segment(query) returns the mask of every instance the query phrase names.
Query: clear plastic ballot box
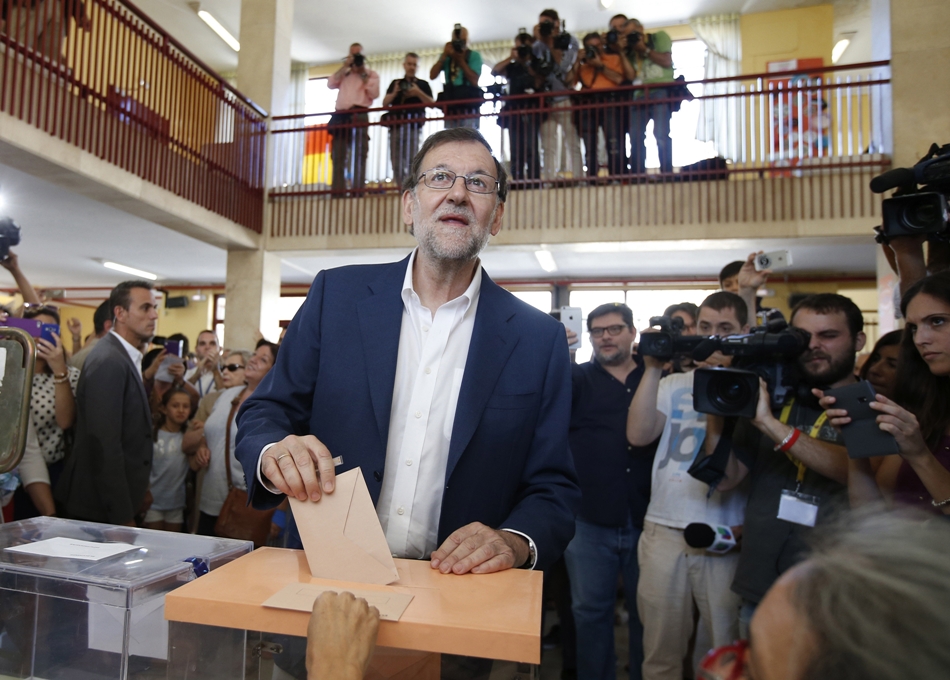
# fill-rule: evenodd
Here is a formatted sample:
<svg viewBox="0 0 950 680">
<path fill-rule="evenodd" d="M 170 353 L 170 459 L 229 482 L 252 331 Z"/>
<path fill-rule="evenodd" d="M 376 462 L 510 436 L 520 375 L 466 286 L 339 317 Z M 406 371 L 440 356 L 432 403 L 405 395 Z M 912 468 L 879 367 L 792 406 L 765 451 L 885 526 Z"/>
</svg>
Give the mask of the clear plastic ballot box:
<svg viewBox="0 0 950 680">
<path fill-rule="evenodd" d="M 395 559 L 399 580 L 387 586 L 313 578 L 304 551 L 263 547 L 171 593 L 166 598 L 165 615 L 170 623 L 170 645 L 174 658 L 170 666 L 180 677 L 228 680 L 239 678 L 301 678 L 310 612 L 263 606 L 273 595 L 299 587 L 300 596 L 316 587 L 364 592 L 372 600 L 385 602 L 388 595 L 413 596 L 398 620 L 381 620 L 376 650 L 365 678 L 411 680 L 527 680 L 538 677 L 541 649 L 542 575 L 539 571 L 509 570 L 492 574 L 445 575 L 431 568 L 428 561 Z"/>
<path fill-rule="evenodd" d="M 253 543 L 247 542 L 44 517 L 0 525 L 0 678 L 41 678 L 45 680 L 103 680 L 135 678 L 167 678 L 169 673 L 169 627 L 164 615 L 165 594 L 252 551 Z"/>
</svg>

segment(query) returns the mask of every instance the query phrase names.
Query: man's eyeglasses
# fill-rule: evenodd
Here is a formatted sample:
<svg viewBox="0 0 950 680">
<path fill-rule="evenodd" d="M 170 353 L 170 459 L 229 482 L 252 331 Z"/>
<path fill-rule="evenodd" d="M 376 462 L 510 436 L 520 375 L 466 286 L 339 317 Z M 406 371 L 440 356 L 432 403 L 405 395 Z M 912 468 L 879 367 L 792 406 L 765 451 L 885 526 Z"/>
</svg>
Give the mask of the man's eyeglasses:
<svg viewBox="0 0 950 680">
<path fill-rule="evenodd" d="M 239 370 L 244 370 L 246 366 L 238 364 L 224 364 L 221 369 L 223 371 L 235 372 Z"/>
<path fill-rule="evenodd" d="M 481 194 L 494 194 L 500 185 L 497 179 L 487 174 L 475 173 L 464 176 L 460 176 L 449 170 L 435 169 L 424 172 L 420 177 L 426 186 L 432 189 L 443 190 L 448 190 L 452 188 L 456 180 L 460 177 L 464 180 L 466 188 L 471 192 Z"/>
<path fill-rule="evenodd" d="M 624 324 L 618 324 L 605 327 L 601 327 L 591 328 L 589 331 L 590 336 L 594 338 L 601 338 L 605 332 L 610 336 L 617 336 L 628 327 Z"/>
</svg>

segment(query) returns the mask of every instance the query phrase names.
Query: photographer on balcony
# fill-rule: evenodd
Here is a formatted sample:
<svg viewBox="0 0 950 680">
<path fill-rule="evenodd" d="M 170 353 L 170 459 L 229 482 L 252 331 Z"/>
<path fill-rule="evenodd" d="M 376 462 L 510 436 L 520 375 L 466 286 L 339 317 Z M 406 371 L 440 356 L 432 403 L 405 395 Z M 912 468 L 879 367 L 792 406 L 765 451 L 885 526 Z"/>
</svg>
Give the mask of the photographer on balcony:
<svg viewBox="0 0 950 680">
<path fill-rule="evenodd" d="M 575 101 L 583 107 L 575 110 L 575 121 L 584 141 L 588 176 L 598 176 L 598 129 L 603 129 L 606 145 L 609 174 L 615 177 L 625 172 L 625 142 L 617 93 L 612 90 L 633 78 L 634 72 L 630 63 L 622 53 L 608 53 L 604 47 L 604 40 L 599 33 L 589 33 L 584 38 L 584 49 L 575 74 L 584 94 L 575 96 Z"/>
<path fill-rule="evenodd" d="M 664 30 L 653 34 L 646 34 L 642 24 L 635 18 L 628 22 L 627 44 L 633 55 L 633 65 L 637 75 L 634 84 L 651 85 L 649 89 L 637 92 L 631 114 L 631 170 L 638 174 L 644 174 L 646 154 L 645 136 L 648 123 L 652 119 L 654 123 L 653 134 L 657 142 L 661 173 L 672 173 L 672 141 L 670 137 L 670 123 L 673 107 L 670 101 L 658 101 L 671 98 L 671 88 L 652 86 L 659 83 L 674 83 L 674 72 L 672 58 L 672 40 Z"/>
<path fill-rule="evenodd" d="M 430 70 L 430 79 L 435 80 L 441 71 L 444 77 L 443 91 L 438 98 L 439 102 L 483 99 L 484 93 L 478 84 L 482 66 L 482 58 L 480 53 L 468 47 L 469 31 L 460 24 L 456 24 L 450 41 L 445 44 L 442 54 Z M 480 102 L 472 101 L 468 103 L 447 106 L 445 110 L 446 117 L 445 128 L 467 127 L 478 130 Z"/>
<path fill-rule="evenodd" d="M 419 147 L 420 133 L 426 114 L 424 106 L 430 106 L 435 104 L 429 83 L 416 77 L 419 55 L 413 52 L 405 54 L 403 65 L 405 77 L 391 81 L 383 101 L 383 107 L 417 105 L 417 108 L 405 109 L 389 112 L 383 116 L 389 128 L 390 154 L 394 182 L 401 188 L 405 178 L 409 173 L 410 164 Z"/>
<path fill-rule="evenodd" d="M 510 55 L 495 65 L 492 70 L 492 75 L 505 77 L 507 81 L 507 94 L 519 97 L 513 100 L 506 99 L 498 115 L 498 125 L 508 129 L 510 148 L 510 176 L 512 180 L 536 180 L 540 178 L 539 134 L 542 117 L 539 98 L 522 96 L 538 92 L 544 81 L 533 67 L 532 46 L 534 39 L 530 34 L 521 32 L 516 37 Z M 517 183 L 510 188 L 519 188 Z"/>
<path fill-rule="evenodd" d="M 572 104 L 569 94 L 576 86 L 571 76 L 580 50 L 580 44 L 576 37 L 562 31 L 559 15 L 555 9 L 545 9 L 540 13 L 539 22 L 534 28 L 533 56 L 537 59 L 535 69 L 544 79 L 543 91 L 564 94 L 547 97 L 543 100 L 549 115 L 541 127 L 542 178 L 552 182 L 559 174 L 580 177 L 583 162 L 580 149 L 580 141 L 573 119 L 571 108 Z M 565 159 L 558 161 L 562 140 L 569 156 L 569 166 Z M 560 126 L 562 138 L 557 137 Z"/>
<path fill-rule="evenodd" d="M 332 137 L 331 156 L 333 168 L 332 183 L 333 197 L 343 197 L 346 190 L 346 174 L 351 176 L 353 193 L 362 192 L 365 183 L 366 167 L 369 146 L 368 117 L 366 110 L 379 95 L 379 75 L 366 67 L 360 43 L 353 43 L 341 67 L 327 79 L 327 87 L 338 91 L 334 114 L 327 126 Z"/>
<path fill-rule="evenodd" d="M 786 405 L 772 404 L 765 382 L 761 380 L 755 417 L 751 420 L 739 418 L 732 437 L 732 449 L 725 477 L 717 487 L 718 491 L 734 488 L 749 477 L 749 497 L 739 562 L 732 588 L 743 600 L 740 618 L 743 638 L 747 636 L 748 624 L 756 607 L 780 575 L 801 560 L 813 527 L 829 522 L 837 510 L 847 507 L 848 457 L 840 433 L 831 423 L 816 399 L 799 393 Z M 831 293 L 808 296 L 792 309 L 791 326 L 810 333 L 807 349 L 796 359 L 804 388 L 829 389 L 855 383 L 854 369 L 856 354 L 864 348 L 863 316 L 853 300 Z M 711 455 L 719 441 L 725 419 L 708 415 L 705 452 Z"/>
</svg>

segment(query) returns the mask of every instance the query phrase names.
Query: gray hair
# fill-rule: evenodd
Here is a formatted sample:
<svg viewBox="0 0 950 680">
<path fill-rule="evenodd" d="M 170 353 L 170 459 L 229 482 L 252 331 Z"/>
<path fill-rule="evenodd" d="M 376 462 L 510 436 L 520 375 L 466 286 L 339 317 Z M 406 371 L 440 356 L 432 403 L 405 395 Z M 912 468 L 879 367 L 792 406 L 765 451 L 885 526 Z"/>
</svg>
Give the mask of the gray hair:
<svg viewBox="0 0 950 680">
<path fill-rule="evenodd" d="M 245 366 L 251 357 L 253 353 L 249 351 L 245 350 L 227 350 L 224 355 L 224 359 L 234 355 L 240 355 L 242 358 Z"/>
<path fill-rule="evenodd" d="M 422 172 L 421 165 L 428 152 L 442 145 L 459 142 L 480 144 L 487 149 L 495 165 L 496 176 L 499 183 L 497 197 L 501 204 L 505 202 L 508 192 L 508 177 L 504 166 L 494 157 L 491 147 L 482 135 L 476 129 L 464 128 L 447 128 L 428 137 L 411 162 L 410 171 L 404 180 L 403 191 L 415 191 Z"/>
<path fill-rule="evenodd" d="M 843 517 L 829 533 L 819 533 L 814 549 L 793 588 L 794 605 L 807 620 L 818 647 L 803 676 L 812 680 L 931 680 L 945 675 L 950 667 L 950 644 L 946 641 L 950 627 L 950 522 L 928 516 L 889 512 L 878 505 Z"/>
</svg>

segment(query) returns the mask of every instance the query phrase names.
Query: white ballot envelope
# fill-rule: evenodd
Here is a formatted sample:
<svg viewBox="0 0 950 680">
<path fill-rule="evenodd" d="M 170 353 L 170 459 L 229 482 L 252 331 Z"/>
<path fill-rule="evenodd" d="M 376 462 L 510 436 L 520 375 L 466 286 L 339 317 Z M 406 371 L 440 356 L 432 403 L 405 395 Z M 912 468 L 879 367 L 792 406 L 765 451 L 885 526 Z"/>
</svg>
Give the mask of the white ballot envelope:
<svg viewBox="0 0 950 680">
<path fill-rule="evenodd" d="M 360 468 L 356 468 L 337 476 L 333 493 L 323 494 L 318 502 L 289 500 L 312 575 L 318 578 L 358 583 L 389 584 L 400 578 Z"/>
</svg>

